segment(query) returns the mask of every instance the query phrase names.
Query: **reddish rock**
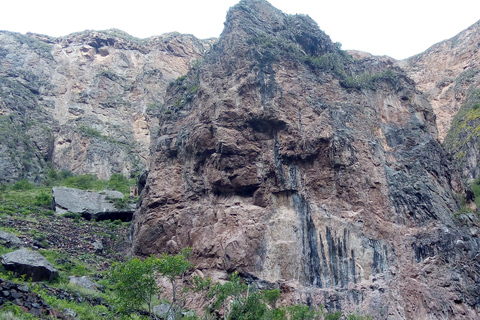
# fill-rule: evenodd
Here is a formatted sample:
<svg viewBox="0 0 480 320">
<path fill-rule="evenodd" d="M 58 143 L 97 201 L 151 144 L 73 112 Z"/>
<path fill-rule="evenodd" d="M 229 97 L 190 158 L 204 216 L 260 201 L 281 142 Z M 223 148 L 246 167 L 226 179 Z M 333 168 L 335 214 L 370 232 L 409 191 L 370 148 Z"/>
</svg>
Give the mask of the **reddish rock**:
<svg viewBox="0 0 480 320">
<path fill-rule="evenodd" d="M 285 302 L 305 302 L 324 305 L 330 310 L 358 311 L 372 315 L 376 319 L 425 319 L 430 318 L 477 319 L 480 300 L 478 276 L 479 264 L 472 259 L 479 250 L 477 219 L 461 219 L 453 216 L 460 208 L 454 195 L 464 193 L 465 187 L 438 140 L 434 112 L 428 102 L 393 60 L 373 57 L 355 61 L 339 50 L 308 16 L 286 16 L 263 0 L 246 0 L 229 10 L 224 30 L 218 42 L 206 56 L 204 64 L 191 70 L 186 78 L 170 87 L 159 115 L 159 132 L 152 145 L 152 159 L 139 210 L 134 215 L 133 254 L 148 255 L 193 246 L 193 262 L 207 275 L 236 270 L 244 275 L 282 288 Z M 460 239 L 466 246 L 456 245 Z"/>
</svg>

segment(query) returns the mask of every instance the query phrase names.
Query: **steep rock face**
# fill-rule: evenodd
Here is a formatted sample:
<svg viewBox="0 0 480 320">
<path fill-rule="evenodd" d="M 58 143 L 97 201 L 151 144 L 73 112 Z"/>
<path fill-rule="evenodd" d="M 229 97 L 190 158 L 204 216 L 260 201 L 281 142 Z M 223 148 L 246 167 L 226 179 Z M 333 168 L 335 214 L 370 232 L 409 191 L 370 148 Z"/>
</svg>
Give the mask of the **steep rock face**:
<svg viewBox="0 0 480 320">
<path fill-rule="evenodd" d="M 426 94 L 437 116 L 437 124 L 439 132 L 439 137 L 442 142 L 448 133 L 453 118 L 460 108 L 471 86 L 478 86 L 480 67 L 480 21 L 479 21 L 453 38 L 444 41 L 434 45 L 423 53 L 419 54 L 400 62 L 405 69 L 409 77 L 415 80 L 419 89 Z"/>
<path fill-rule="evenodd" d="M 201 65 L 191 70 L 186 78 L 170 88 L 159 114 L 159 132 L 152 145 L 153 156 L 139 209 L 133 217 L 133 253 L 146 255 L 164 251 L 174 252 L 191 245 L 196 265 L 207 274 L 237 270 L 249 278 L 282 288 L 286 299 L 324 305 L 330 310 L 339 309 L 367 312 L 377 319 L 478 319 L 479 295 L 478 227 L 475 218 L 453 218 L 459 208 L 454 194 L 464 194 L 464 185 L 438 141 L 434 113 L 428 102 L 392 60 L 368 57 L 356 62 L 343 52 L 307 16 L 287 16 L 262 0 L 243 0 L 229 11 L 224 31 Z"/>
<path fill-rule="evenodd" d="M 102 32 L 88 31 L 59 38 L 32 34 L 24 35 L 7 32 L 0 32 L 0 133 L 2 138 L 0 144 L 1 159 L 0 163 L 1 181 L 7 182 L 25 178 L 36 180 L 41 177 L 46 162 L 52 162 L 57 169 L 67 169 L 79 174 L 91 173 L 107 179 L 112 173 L 132 174 L 145 168 L 149 158 L 150 130 L 156 126 L 155 122 L 151 123 L 148 114 L 157 108 L 163 101 L 163 96 L 169 83 L 187 72 L 194 61 L 200 59 L 212 41 L 201 41 L 190 35 L 168 34 L 143 40 L 134 38 L 117 30 L 109 30 Z"/>
<path fill-rule="evenodd" d="M 425 52 L 400 62 L 400 64 L 411 78 L 415 80 L 419 89 L 426 94 L 427 98 L 431 103 L 436 114 L 440 140 L 445 142 L 447 149 L 457 161 L 465 177 L 470 181 L 478 177 L 480 173 L 477 160 L 480 156 L 478 149 L 479 134 L 478 129 L 479 121 L 475 106 L 480 100 L 480 21 L 452 38 L 434 45 Z"/>
</svg>

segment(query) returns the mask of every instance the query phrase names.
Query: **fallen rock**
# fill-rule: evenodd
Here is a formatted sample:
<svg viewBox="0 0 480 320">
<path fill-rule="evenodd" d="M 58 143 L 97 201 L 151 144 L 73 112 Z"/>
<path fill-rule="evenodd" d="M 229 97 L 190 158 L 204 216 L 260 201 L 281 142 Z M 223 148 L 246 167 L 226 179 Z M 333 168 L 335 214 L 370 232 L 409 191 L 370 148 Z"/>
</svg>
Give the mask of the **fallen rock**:
<svg viewBox="0 0 480 320">
<path fill-rule="evenodd" d="M 1 256 L 2 263 L 6 270 L 12 271 L 21 275 L 25 274 L 26 276 L 34 281 L 41 281 L 45 280 L 50 281 L 58 276 L 58 272 L 56 268 L 40 254 L 36 252 L 33 252 L 25 248 L 24 248 L 8 253 Z"/>
<path fill-rule="evenodd" d="M 162 318 L 163 319 L 173 320 L 174 318 L 174 316 L 172 310 L 169 309 L 171 309 L 171 305 L 168 303 L 161 303 L 163 304 L 153 306 L 152 309 L 153 313 L 157 316 Z"/>
<path fill-rule="evenodd" d="M 53 190 L 53 195 L 55 211 L 58 214 L 63 214 L 69 212 L 81 214 L 85 219 L 92 220 L 115 220 L 130 221 L 135 210 L 135 206 L 130 204 L 123 208 L 118 208 L 113 204 L 114 199 L 123 199 L 123 194 L 117 191 L 103 191 L 99 193 L 72 188 L 56 187 L 51 190 Z"/>
<path fill-rule="evenodd" d="M 98 288 L 97 284 L 92 281 L 91 279 L 86 276 L 77 277 L 75 276 L 68 276 L 70 283 L 72 283 L 78 286 L 86 288 L 92 290 L 97 290 Z"/>
<path fill-rule="evenodd" d="M 0 230 L 0 244 L 7 247 L 20 247 L 22 244 L 19 238 L 13 234 Z"/>
<path fill-rule="evenodd" d="M 69 308 L 64 308 L 63 311 L 64 318 L 68 320 L 72 320 L 76 319 L 77 314 L 73 309 Z"/>
<path fill-rule="evenodd" d="M 102 252 L 104 248 L 102 242 L 100 240 L 96 240 L 92 245 L 95 251 L 95 252 L 100 253 Z"/>
<path fill-rule="evenodd" d="M 4 280 L 0 278 L 0 305 L 5 304 L 7 301 L 21 307 L 24 311 L 42 319 L 49 315 L 52 315 L 54 310 L 50 308 L 46 302 L 42 298 L 38 293 L 32 292 L 28 286 L 21 284 L 17 284 L 13 282 Z"/>
</svg>

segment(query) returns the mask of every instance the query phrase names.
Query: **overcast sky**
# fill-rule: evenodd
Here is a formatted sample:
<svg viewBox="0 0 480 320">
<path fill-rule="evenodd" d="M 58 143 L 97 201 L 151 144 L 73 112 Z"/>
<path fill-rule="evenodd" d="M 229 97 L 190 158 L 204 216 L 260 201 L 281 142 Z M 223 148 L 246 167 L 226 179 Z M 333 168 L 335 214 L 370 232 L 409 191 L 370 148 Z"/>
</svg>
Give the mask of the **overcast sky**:
<svg viewBox="0 0 480 320">
<path fill-rule="evenodd" d="M 307 14 L 317 22 L 320 28 L 328 34 L 334 42 L 343 43 L 343 49 L 353 49 L 365 51 L 377 55 L 388 55 L 397 59 L 402 59 L 424 51 L 435 43 L 454 36 L 480 19 L 480 0 L 405 0 L 399 1 L 373 0 L 269 0 L 273 5 L 284 12 L 291 14 L 300 13 Z M 148 0 L 125 1 L 97 0 L 67 1 L 62 0 L 2 0 L 0 15 L 0 29 L 24 33 L 31 32 L 46 34 L 52 36 L 61 36 L 88 29 L 101 30 L 112 28 L 120 29 L 134 36 L 142 38 L 173 31 L 193 34 L 200 38 L 218 37 L 223 29 L 223 24 L 227 10 L 240 0 Z"/>
</svg>

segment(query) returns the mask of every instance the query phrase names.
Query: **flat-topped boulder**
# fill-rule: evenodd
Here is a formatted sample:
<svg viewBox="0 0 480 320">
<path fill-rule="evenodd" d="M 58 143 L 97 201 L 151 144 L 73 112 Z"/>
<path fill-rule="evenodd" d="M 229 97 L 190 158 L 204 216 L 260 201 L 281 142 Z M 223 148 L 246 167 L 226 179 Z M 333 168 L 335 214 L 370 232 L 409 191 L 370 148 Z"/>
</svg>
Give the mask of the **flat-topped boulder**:
<svg viewBox="0 0 480 320">
<path fill-rule="evenodd" d="M 59 187 L 53 187 L 53 192 L 54 206 L 56 214 L 63 214 L 69 212 L 81 214 L 85 219 L 102 220 L 114 220 L 119 219 L 123 221 L 130 221 L 136 206 L 129 204 L 121 206 L 115 204 L 115 202 L 119 203 L 124 197 L 121 192 L 109 190 L 98 192 L 87 191 L 73 188 Z"/>
<path fill-rule="evenodd" d="M 5 254 L 1 256 L 1 262 L 5 269 L 27 277 L 33 281 L 50 281 L 58 276 L 58 271 L 47 259 L 40 254 L 24 248 Z"/>
</svg>

